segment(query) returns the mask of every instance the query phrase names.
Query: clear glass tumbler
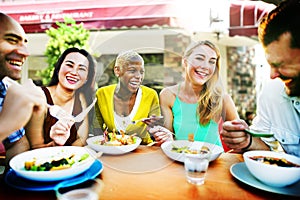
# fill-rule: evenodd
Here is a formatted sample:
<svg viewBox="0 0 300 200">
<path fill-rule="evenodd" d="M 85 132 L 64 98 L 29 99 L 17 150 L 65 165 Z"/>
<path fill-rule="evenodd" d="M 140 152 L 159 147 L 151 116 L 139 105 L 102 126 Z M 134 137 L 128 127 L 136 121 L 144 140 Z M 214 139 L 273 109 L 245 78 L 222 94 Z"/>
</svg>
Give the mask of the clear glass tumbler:
<svg viewBox="0 0 300 200">
<path fill-rule="evenodd" d="M 185 169 L 186 178 L 189 183 L 197 185 L 201 185 L 204 184 L 207 171 L 208 170 L 210 153 L 206 152 L 199 152 L 201 151 L 194 153 L 185 153 L 184 165 Z"/>
<path fill-rule="evenodd" d="M 78 185 L 66 188 L 59 188 L 56 190 L 56 194 L 57 200 L 99 200 L 101 191 L 103 184 L 101 180 L 99 179 L 92 179 Z"/>
</svg>

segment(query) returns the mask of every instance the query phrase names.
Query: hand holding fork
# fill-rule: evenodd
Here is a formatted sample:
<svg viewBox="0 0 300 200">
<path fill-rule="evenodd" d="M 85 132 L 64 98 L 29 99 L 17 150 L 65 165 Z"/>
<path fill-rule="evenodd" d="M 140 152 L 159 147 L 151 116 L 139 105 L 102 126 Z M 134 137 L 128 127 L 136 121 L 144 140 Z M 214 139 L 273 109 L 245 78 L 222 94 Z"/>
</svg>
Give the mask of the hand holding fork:
<svg viewBox="0 0 300 200">
<path fill-rule="evenodd" d="M 64 110 L 59 106 L 55 105 L 48 105 L 49 111 L 51 115 L 58 119 L 58 121 L 51 127 L 50 132 L 50 136 L 57 145 L 64 145 L 70 136 L 70 130 L 72 126 L 75 122 L 81 122 L 85 117 L 94 105 L 97 99 L 93 99 L 95 100 L 85 109 L 79 114 L 75 117 L 71 115 Z"/>
<path fill-rule="evenodd" d="M 174 133 L 173 133 L 166 128 L 159 125 L 158 126 L 154 126 L 148 129 L 148 131 L 155 139 L 155 141 L 147 145 L 147 146 L 151 146 L 155 144 L 160 145 L 165 142 L 168 141 L 173 140 L 173 137 Z"/>
<path fill-rule="evenodd" d="M 92 108 L 96 102 L 97 100 L 98 99 L 94 99 L 92 103 L 79 114 L 76 116 L 75 117 L 69 114 L 59 106 L 57 105 L 50 105 L 48 104 L 49 111 L 52 116 L 60 120 L 61 119 L 67 119 L 71 121 L 78 122 L 79 122 L 83 121 L 85 117 Z"/>
<path fill-rule="evenodd" d="M 70 130 L 73 124 L 72 121 L 67 121 L 59 120 L 51 127 L 50 132 L 50 138 L 52 138 L 56 145 L 63 146 L 66 142 L 70 136 Z"/>
<path fill-rule="evenodd" d="M 132 121 L 131 123 L 134 124 L 139 124 L 137 123 L 142 122 L 146 124 L 150 127 L 153 127 L 155 123 L 157 123 L 161 118 L 162 120 L 163 116 L 157 116 L 153 115 L 147 118 L 144 118 Z"/>
</svg>

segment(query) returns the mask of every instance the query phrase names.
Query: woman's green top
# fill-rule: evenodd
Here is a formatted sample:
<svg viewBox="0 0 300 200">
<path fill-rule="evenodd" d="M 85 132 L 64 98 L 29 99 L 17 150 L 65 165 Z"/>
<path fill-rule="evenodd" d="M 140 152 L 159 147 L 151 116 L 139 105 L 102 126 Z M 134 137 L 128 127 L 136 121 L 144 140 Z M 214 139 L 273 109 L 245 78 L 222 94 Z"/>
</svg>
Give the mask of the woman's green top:
<svg viewBox="0 0 300 200">
<path fill-rule="evenodd" d="M 218 130 L 218 125 L 215 121 L 211 120 L 205 125 L 201 125 L 199 121 L 199 117 L 197 114 L 197 109 L 198 103 L 192 104 L 186 103 L 181 101 L 177 95 L 174 104 L 172 108 L 173 118 L 174 116 L 173 123 L 173 127 L 175 134 L 175 140 L 188 140 L 188 134 L 193 133 L 195 141 L 200 141 L 215 144 L 222 147 L 222 142 L 221 144 L 220 136 Z"/>
</svg>

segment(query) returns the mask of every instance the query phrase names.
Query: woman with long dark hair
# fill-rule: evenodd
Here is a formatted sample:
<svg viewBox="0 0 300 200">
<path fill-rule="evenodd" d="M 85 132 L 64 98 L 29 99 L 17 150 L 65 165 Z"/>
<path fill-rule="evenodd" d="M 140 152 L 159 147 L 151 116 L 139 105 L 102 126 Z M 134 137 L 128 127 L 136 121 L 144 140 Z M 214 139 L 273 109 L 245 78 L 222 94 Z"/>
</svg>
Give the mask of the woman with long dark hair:
<svg viewBox="0 0 300 200">
<path fill-rule="evenodd" d="M 95 64 L 93 58 L 86 50 L 73 47 L 65 50 L 56 63 L 52 78 L 48 86 L 42 88 L 47 98 L 47 103 L 50 105 L 59 105 L 64 111 L 70 115 L 76 116 L 89 105 L 92 103 L 94 95 Z M 40 121 L 40 126 L 30 126 L 30 122 L 26 129 L 26 134 L 32 148 L 38 148 L 47 146 L 68 145 L 83 146 L 88 135 L 91 117 L 90 114 L 86 116 L 83 121 L 74 123 L 75 122 L 64 120 L 59 120 L 54 117 L 48 112 L 41 114 L 40 118 L 31 119 Z"/>
</svg>

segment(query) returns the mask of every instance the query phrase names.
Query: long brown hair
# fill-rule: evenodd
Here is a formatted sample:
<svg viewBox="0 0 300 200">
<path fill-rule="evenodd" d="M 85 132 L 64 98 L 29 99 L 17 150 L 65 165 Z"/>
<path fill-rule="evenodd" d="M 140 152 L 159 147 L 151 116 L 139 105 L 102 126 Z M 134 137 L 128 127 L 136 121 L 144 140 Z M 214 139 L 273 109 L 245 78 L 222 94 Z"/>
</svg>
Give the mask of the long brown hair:
<svg viewBox="0 0 300 200">
<path fill-rule="evenodd" d="M 216 68 L 212 77 L 203 85 L 203 89 L 201 90 L 199 99 L 198 100 L 198 108 L 197 113 L 199 114 L 199 118 L 200 124 L 204 125 L 208 123 L 212 119 L 216 121 L 216 122 L 220 119 L 222 111 L 223 103 L 223 95 L 224 91 L 222 82 L 220 76 L 220 52 L 218 48 L 212 43 L 209 41 L 205 40 L 203 41 L 193 42 L 187 47 L 185 52 L 184 53 L 183 58 L 186 58 L 190 56 L 194 49 L 198 47 L 198 46 L 205 45 L 209 47 L 215 51 L 217 55 L 217 57 Z"/>
</svg>

